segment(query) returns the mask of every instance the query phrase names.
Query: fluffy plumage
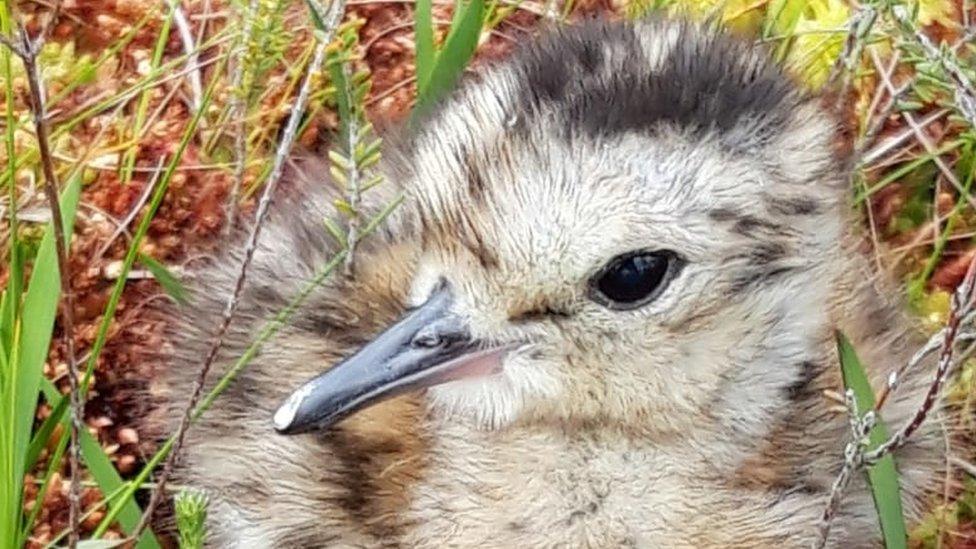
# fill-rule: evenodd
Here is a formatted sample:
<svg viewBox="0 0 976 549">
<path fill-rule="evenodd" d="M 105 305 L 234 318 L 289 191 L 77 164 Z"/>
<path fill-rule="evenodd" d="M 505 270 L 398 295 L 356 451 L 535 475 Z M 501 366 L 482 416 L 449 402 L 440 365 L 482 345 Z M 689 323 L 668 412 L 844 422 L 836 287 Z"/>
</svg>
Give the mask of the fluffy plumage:
<svg viewBox="0 0 976 549">
<path fill-rule="evenodd" d="M 875 378 L 906 360 L 920 341 L 852 246 L 845 198 L 847 159 L 834 147 L 836 127 L 815 98 L 801 94 L 761 49 L 687 23 L 654 20 L 637 23 L 592 22 L 551 32 L 506 63 L 484 71 L 432 112 L 413 135 L 385 151 L 385 187 L 366 196 L 375 211 L 399 188 L 408 195 L 385 228 L 358 251 L 356 276 L 330 278 L 190 432 L 179 481 L 211 492 L 213 546 L 506 547 L 524 546 L 667 547 L 808 545 L 841 460 L 848 420 L 832 411 L 821 390 L 841 387 L 831 335 L 836 327 L 849 333 Z M 362 345 L 410 306 L 418 305 L 442 277 L 456 289 L 456 311 L 483 341 L 530 341 L 507 358 L 503 372 L 490 378 L 454 382 L 372 407 L 325 432 L 288 438 L 273 433 L 270 417 L 284 396 Z M 220 361 L 225 367 L 336 249 L 321 224 L 332 188 L 313 167 L 277 201 L 249 275 L 249 285 Z M 173 314 L 170 355 L 154 395 L 172 426 L 231 287 L 242 249 L 232 241 L 223 256 L 193 276 L 194 303 Z M 612 311 L 587 298 L 586 279 L 613 256 L 633 249 L 669 249 L 688 262 L 659 298 L 635 311 Z M 898 454 L 907 512 L 917 518 L 927 486 L 941 465 L 941 438 L 928 430 Z M 857 479 L 829 538 L 833 547 L 861 547 L 878 543 L 877 523 L 868 489 Z M 885 419 L 896 426 L 909 416 L 926 380 L 910 378 L 887 408 Z"/>
</svg>

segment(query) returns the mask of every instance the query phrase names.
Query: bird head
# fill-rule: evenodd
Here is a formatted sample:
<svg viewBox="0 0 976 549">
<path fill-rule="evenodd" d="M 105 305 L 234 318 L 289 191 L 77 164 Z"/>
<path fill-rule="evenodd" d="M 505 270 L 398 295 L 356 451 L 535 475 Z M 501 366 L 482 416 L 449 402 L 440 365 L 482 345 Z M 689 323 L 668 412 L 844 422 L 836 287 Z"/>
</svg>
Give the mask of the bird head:
<svg viewBox="0 0 976 549">
<path fill-rule="evenodd" d="M 801 93 L 760 48 L 687 23 L 654 20 L 635 24 L 593 22 L 553 32 L 506 63 L 483 72 L 416 124 L 414 134 L 388 172 L 409 190 L 404 212 L 419 248 L 404 316 L 349 358 L 298 389 L 277 412 L 274 425 L 282 432 L 296 432 L 329 425 L 356 411 L 403 392 L 424 389 L 433 412 L 446 421 L 465 421 L 490 430 L 522 422 L 615 426 L 673 434 L 720 414 L 733 430 L 759 429 L 766 411 L 784 403 L 829 332 L 828 293 L 837 275 L 837 244 L 843 225 L 843 160 L 833 147 L 835 125 L 816 99 Z"/>
</svg>

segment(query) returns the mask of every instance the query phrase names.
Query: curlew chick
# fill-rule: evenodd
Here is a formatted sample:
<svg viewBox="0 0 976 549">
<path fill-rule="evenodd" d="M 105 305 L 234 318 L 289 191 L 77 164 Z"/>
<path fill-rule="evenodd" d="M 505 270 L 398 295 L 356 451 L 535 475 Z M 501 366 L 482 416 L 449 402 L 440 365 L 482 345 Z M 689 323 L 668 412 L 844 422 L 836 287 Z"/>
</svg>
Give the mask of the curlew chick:
<svg viewBox="0 0 976 549">
<path fill-rule="evenodd" d="M 353 276 L 334 276 L 315 292 L 190 433 L 178 480 L 211 493 L 213 547 L 605 547 L 808 546 L 816 537 L 819 517 L 840 466 L 849 423 L 822 394 L 841 387 L 833 342 L 835 328 L 851 336 L 875 378 L 906 360 L 920 342 L 851 244 L 845 192 L 847 159 L 836 147 L 836 126 L 817 100 L 799 91 L 761 49 L 682 21 L 653 20 L 637 23 L 591 22 L 552 32 L 507 61 L 468 81 L 386 154 L 385 189 L 367 195 L 375 212 L 401 189 L 407 197 L 383 228 L 358 249 Z M 220 360 L 227 367 L 262 327 L 338 249 L 320 225 L 331 200 L 321 167 L 308 162 L 277 202 L 255 257 L 242 305 Z M 193 275 L 194 302 L 174 314 L 168 360 L 155 394 L 170 425 L 183 405 L 230 289 L 243 250 L 231 244 L 225 256 Z M 941 437 L 926 431 L 897 455 L 907 514 L 916 519 L 942 459 Z M 842 504 L 828 543 L 836 548 L 877 545 L 880 536 L 869 491 L 859 477 Z M 913 411 L 928 377 L 909 378 L 886 408 L 886 421 L 899 426 Z"/>
</svg>

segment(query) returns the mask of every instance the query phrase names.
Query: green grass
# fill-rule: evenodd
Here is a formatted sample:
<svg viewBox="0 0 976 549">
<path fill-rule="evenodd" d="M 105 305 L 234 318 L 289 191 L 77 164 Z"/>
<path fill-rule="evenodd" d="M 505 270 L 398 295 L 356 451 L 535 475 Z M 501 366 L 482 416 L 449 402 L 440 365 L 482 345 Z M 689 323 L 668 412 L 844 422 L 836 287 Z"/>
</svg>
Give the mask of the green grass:
<svg viewBox="0 0 976 549">
<path fill-rule="evenodd" d="M 16 548 L 23 540 L 23 476 L 35 465 L 28 460 L 38 394 L 43 375 L 43 368 L 52 336 L 60 293 L 60 279 L 57 266 L 53 226 L 49 224 L 33 261 L 29 281 L 22 291 L 18 283 L 9 284 L 0 297 L 0 412 L 0 469 L 3 475 L 0 502 L 0 541 Z M 80 193 L 80 182 L 77 178 L 69 183 L 62 197 L 63 221 L 67 235 L 73 226 Z M 12 266 L 11 279 L 21 279 L 24 274 L 19 261 Z M 15 231 L 11 231 L 11 249 L 16 255 L 20 247 Z"/>
<path fill-rule="evenodd" d="M 415 63 L 416 67 L 418 96 L 416 101 L 415 114 L 422 114 L 454 87 L 477 47 L 484 26 L 486 14 L 484 0 L 460 0 L 456 5 L 449 32 L 442 47 L 435 46 L 433 38 L 434 31 L 431 13 L 432 0 L 417 0 L 414 25 L 417 38 Z"/>
<path fill-rule="evenodd" d="M 23 257 L 26 248 L 18 239 L 18 225 L 15 209 L 11 208 L 8 269 L 10 279 L 2 299 L 0 366 L 1 422 L 0 469 L 2 473 L 0 547 L 19 547 L 26 541 L 37 518 L 54 473 L 60 469 L 68 440 L 68 401 L 51 382 L 41 376 L 51 340 L 60 292 L 60 282 L 51 229 L 47 230 L 34 257 Z M 196 123 L 190 123 L 181 146 L 172 157 L 168 170 L 161 179 L 131 242 L 122 271 L 106 308 L 81 381 L 83 395 L 87 391 L 94 369 L 105 343 L 127 276 L 138 254 L 139 247 L 190 140 L 195 134 Z M 36 161 L 36 149 L 19 155 L 14 137 L 21 120 L 13 110 L 16 104 L 13 88 L 15 63 L 7 48 L 2 48 L 6 100 L 6 161 L 5 179 L 10 205 L 17 204 L 15 173 L 24 166 Z M 84 430 L 79 433 L 81 454 L 86 468 L 104 495 L 118 492 L 125 484 L 98 441 Z M 23 504 L 23 476 L 33 470 L 59 423 L 63 428 L 42 477 L 34 508 L 25 514 Z M 70 174 L 62 207 L 69 236 L 78 203 L 83 165 L 68 166 Z M 132 530 L 142 513 L 134 498 L 106 502 L 116 514 L 123 530 Z M 165 71 L 157 64 L 140 86 L 125 90 L 102 104 L 109 104 L 137 90 L 147 91 Z M 165 267 L 142 255 L 142 263 L 159 278 L 164 288 L 175 291 L 175 279 L 165 277 Z M 53 135 L 68 131 L 101 110 L 97 105 L 95 109 L 80 114 L 58 127 Z M 35 426 L 35 411 L 42 393 L 53 411 L 44 422 Z M 154 535 L 150 530 L 142 535 L 137 546 L 141 548 L 160 547 Z M 9 36 L 12 25 L 8 4 L 2 5 L 3 31 Z M 26 264 L 32 275 L 25 290 L 20 286 Z M 79 79 L 72 79 L 62 91 L 77 87 Z M 140 100 L 139 112 L 145 113 L 145 102 Z M 124 173 L 131 175 L 131 163 Z"/>
</svg>

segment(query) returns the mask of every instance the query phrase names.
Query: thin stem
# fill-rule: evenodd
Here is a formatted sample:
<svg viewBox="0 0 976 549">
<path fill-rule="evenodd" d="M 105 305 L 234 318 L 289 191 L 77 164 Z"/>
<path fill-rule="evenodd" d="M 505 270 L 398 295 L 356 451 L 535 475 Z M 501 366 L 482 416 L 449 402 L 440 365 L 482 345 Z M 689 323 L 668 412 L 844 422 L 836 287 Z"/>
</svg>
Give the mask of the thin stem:
<svg viewBox="0 0 976 549">
<path fill-rule="evenodd" d="M 248 59 L 248 53 L 254 21 L 258 8 L 258 0 L 250 0 L 247 9 L 243 15 L 244 24 L 242 33 L 234 55 L 234 73 L 232 81 L 230 112 L 235 124 L 235 160 L 233 186 L 226 207 L 225 232 L 229 231 L 233 225 L 240 194 L 246 173 L 247 159 L 247 146 L 248 142 L 246 128 L 247 94 L 245 83 Z"/>
<path fill-rule="evenodd" d="M 80 500 L 80 455 L 79 432 L 82 428 L 83 410 L 83 399 L 79 389 L 79 379 L 74 349 L 74 298 L 71 284 L 72 278 L 69 260 L 68 243 L 59 202 L 59 186 L 50 145 L 50 129 L 48 124 L 43 83 L 38 64 L 38 56 L 44 34 L 32 41 L 21 23 L 18 28 L 19 47 L 13 50 L 22 58 L 28 83 L 30 102 L 44 179 L 43 188 L 51 211 L 57 255 L 62 300 L 60 317 L 65 349 L 70 389 L 71 417 L 71 437 L 69 451 L 70 481 L 69 498 L 69 547 L 76 548 L 79 540 Z"/>
<path fill-rule="evenodd" d="M 226 304 L 218 327 L 211 341 L 209 349 L 202 363 L 178 428 L 172 439 L 172 449 L 167 456 L 157 481 L 157 488 L 153 493 L 140 521 L 132 535 L 136 538 L 148 524 L 162 499 L 166 483 L 185 440 L 186 432 L 191 424 L 193 412 L 202 394 L 207 377 L 221 347 L 226 333 L 237 309 L 245 283 L 247 271 L 257 247 L 257 243 L 285 163 L 290 152 L 302 120 L 311 90 L 313 76 L 319 72 L 323 64 L 327 49 L 344 11 L 345 3 L 341 0 L 333 0 L 329 7 L 333 24 L 322 33 L 316 34 L 318 42 L 312 62 L 309 66 L 277 150 L 272 169 L 259 202 L 253 225 L 244 248 L 244 254 L 232 294 Z"/>
<path fill-rule="evenodd" d="M 976 280 L 976 257 L 970 263 L 965 278 L 953 294 L 951 307 L 944 334 L 936 373 L 921 404 L 908 422 L 885 442 L 865 455 L 865 462 L 869 465 L 875 463 L 886 455 L 905 445 L 909 439 L 924 422 L 940 397 L 942 388 L 954 363 L 953 356 L 955 346 L 963 320 L 969 317 L 974 305 L 974 280 Z"/>
<path fill-rule="evenodd" d="M 832 485 L 828 500 L 822 513 L 818 526 L 818 535 L 813 544 L 813 549 L 822 549 L 826 545 L 833 520 L 839 508 L 846 490 L 857 471 L 863 464 L 864 447 L 867 438 L 876 421 L 876 417 L 873 411 L 869 411 L 861 417 L 852 389 L 845 392 L 845 401 L 849 416 L 851 439 L 845 446 L 844 454 L 845 458 L 840 472 Z"/>
<path fill-rule="evenodd" d="M 950 85 L 954 93 L 954 107 L 972 128 L 976 128 L 976 95 L 974 91 L 976 87 L 959 63 L 954 50 L 944 51 L 934 44 L 932 40 L 918 28 L 910 18 L 907 6 L 901 4 L 897 5 L 888 4 L 888 11 L 907 42 L 919 45 L 925 57 L 942 67 L 946 75 L 950 81 Z"/>
<path fill-rule="evenodd" d="M 348 93 L 349 115 L 344 125 L 346 141 L 345 145 L 348 162 L 346 174 L 348 202 L 351 213 L 348 220 L 346 241 L 348 253 L 345 260 L 344 271 L 347 276 L 353 273 L 355 251 L 359 240 L 359 205 L 361 192 L 360 169 L 356 157 L 356 148 L 360 131 L 358 114 L 354 103 L 352 87 L 354 86 L 348 64 L 344 63 L 339 69 L 345 73 L 345 79 L 348 88 L 337 93 Z"/>
<path fill-rule="evenodd" d="M 924 345 L 911 359 L 906 367 L 892 374 L 889 378 L 887 387 L 873 409 L 860 416 L 851 391 L 847 391 L 847 404 L 852 436 L 845 448 L 845 460 L 832 488 L 818 526 L 818 535 L 812 546 L 818 549 L 824 547 L 827 541 L 832 521 L 853 475 L 864 467 L 874 465 L 881 459 L 905 445 L 926 420 L 941 396 L 942 389 L 953 364 L 962 360 L 968 355 L 968 351 L 954 361 L 954 351 L 956 344 L 970 339 L 972 334 L 961 332 L 961 328 L 974 318 L 974 291 L 976 287 L 976 257 L 971 262 L 963 281 L 954 292 L 946 327 Z M 897 385 L 905 370 L 917 364 L 937 347 L 936 342 L 941 338 L 941 350 L 935 375 L 922 402 L 911 417 L 897 432 L 871 451 L 865 452 L 866 438 L 872 427 L 877 414 L 889 395 Z"/>
</svg>

